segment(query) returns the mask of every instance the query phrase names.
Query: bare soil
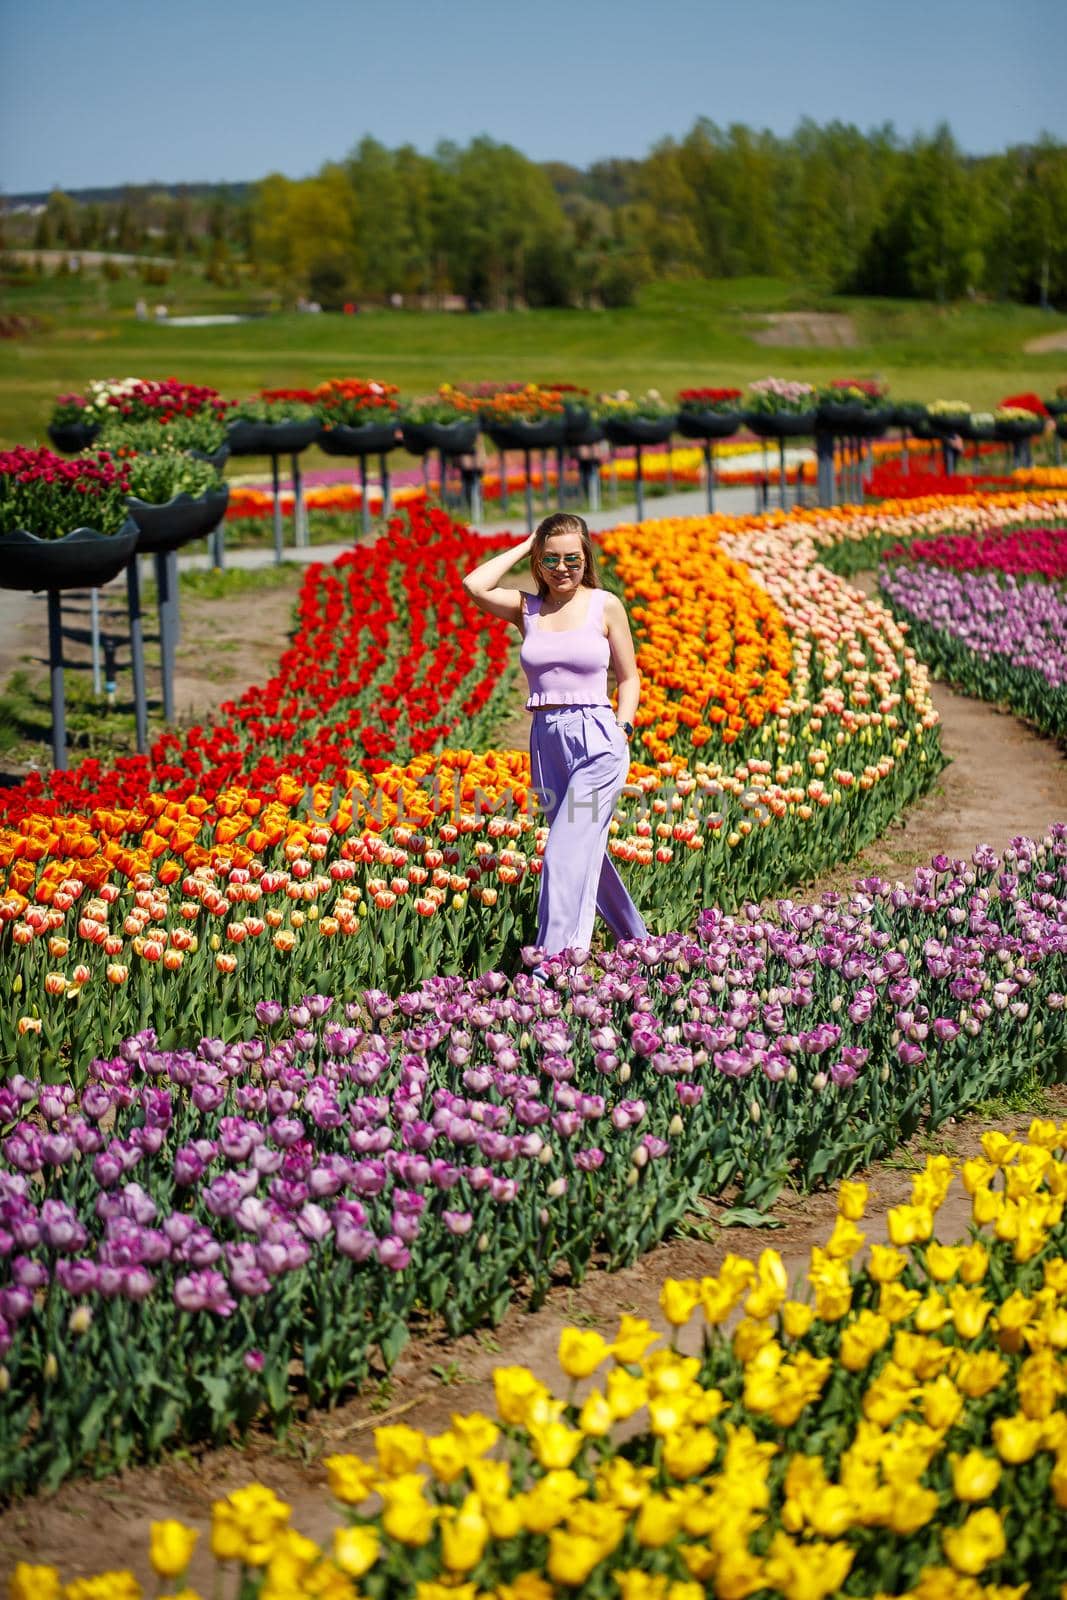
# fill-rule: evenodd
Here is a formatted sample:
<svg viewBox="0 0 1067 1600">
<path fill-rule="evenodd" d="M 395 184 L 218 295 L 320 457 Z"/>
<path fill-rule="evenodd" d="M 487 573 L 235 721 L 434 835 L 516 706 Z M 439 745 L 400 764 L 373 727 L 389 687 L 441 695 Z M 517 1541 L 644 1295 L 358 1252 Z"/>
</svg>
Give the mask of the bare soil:
<svg viewBox="0 0 1067 1600">
<path fill-rule="evenodd" d="M 859 344 L 853 317 L 843 313 L 797 312 L 767 314 L 758 318 L 760 326 L 749 333 L 754 343 L 769 347 L 850 348 Z"/>
<path fill-rule="evenodd" d="M 1054 353 L 1067 350 L 1067 329 L 1037 337 L 1028 341 L 1024 346 L 1024 352 L 1028 354 L 1035 354 Z"/>
<path fill-rule="evenodd" d="M 500 1327 L 455 1340 L 430 1333 L 410 1345 L 395 1369 L 338 1409 L 306 1417 L 283 1442 L 262 1431 L 241 1446 L 173 1454 L 161 1463 L 97 1482 L 78 1480 L 0 1513 L 0 1575 L 21 1560 L 57 1563 L 66 1579 L 128 1565 L 143 1583 L 153 1583 L 146 1555 L 149 1524 L 159 1517 L 176 1516 L 205 1531 L 190 1580 L 203 1589 L 210 1571 L 206 1538 L 212 1500 L 253 1479 L 268 1484 L 292 1504 L 294 1526 L 326 1542 L 337 1519 L 324 1490 L 323 1456 L 336 1452 L 370 1452 L 375 1426 L 398 1419 L 433 1432 L 446 1426 L 452 1411 L 493 1410 L 491 1371 L 497 1365 L 525 1363 L 549 1384 L 560 1381 L 555 1357 L 561 1328 L 575 1324 L 613 1331 L 623 1311 L 662 1323 L 657 1299 L 662 1279 L 713 1273 L 728 1250 L 754 1258 L 769 1245 L 782 1252 L 791 1278 L 803 1272 L 811 1249 L 832 1227 L 832 1193 L 780 1197 L 770 1213 L 780 1226 L 772 1230 L 718 1226 L 723 1204 L 713 1204 L 684 1231 L 625 1270 L 611 1275 L 594 1268 L 581 1286 L 559 1285 L 536 1314 L 514 1305 Z M 1041 834 L 1050 821 L 1067 817 L 1067 763 L 1056 747 L 995 708 L 962 697 L 939 685 L 935 689 L 945 751 L 953 758 L 934 790 L 853 863 L 818 880 L 809 892 L 842 887 L 871 871 L 904 878 L 934 854 L 968 856 L 979 841 L 1001 848 L 1019 833 Z M 258 681 L 274 664 L 293 595 L 277 591 L 188 607 L 180 705 L 203 715 L 244 681 Z M 907 1195 L 909 1176 L 930 1152 L 971 1155 L 986 1128 L 1026 1129 L 1030 1112 L 950 1123 L 936 1135 L 919 1137 L 866 1175 L 873 1191 L 867 1230 L 871 1243 L 884 1236 L 884 1213 Z M 947 1242 L 965 1232 L 970 1213 L 962 1190 L 952 1195 L 939 1217 L 939 1236 Z M 197 670 L 197 654 L 234 638 L 225 685 Z M 1067 1089 L 1058 1086 L 1046 1096 L 1048 1115 L 1067 1116 Z M 525 715 L 518 712 L 509 739 L 525 742 Z M 873 579 L 856 580 L 869 593 Z"/>
</svg>

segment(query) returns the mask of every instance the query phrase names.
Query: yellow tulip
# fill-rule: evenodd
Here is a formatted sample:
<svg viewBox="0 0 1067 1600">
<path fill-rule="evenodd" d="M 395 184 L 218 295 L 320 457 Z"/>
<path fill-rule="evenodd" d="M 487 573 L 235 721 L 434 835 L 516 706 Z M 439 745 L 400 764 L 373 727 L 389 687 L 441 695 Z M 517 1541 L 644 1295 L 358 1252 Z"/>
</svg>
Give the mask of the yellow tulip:
<svg viewBox="0 0 1067 1600">
<path fill-rule="evenodd" d="M 330 1492 L 343 1504 L 358 1505 L 376 1490 L 378 1479 L 377 1473 L 367 1462 L 353 1455 L 335 1455 L 325 1458 L 324 1464 L 327 1470 Z"/>
<path fill-rule="evenodd" d="M 392 1538 L 405 1545 L 420 1547 L 428 1543 L 433 1533 L 435 1511 L 424 1497 L 424 1479 L 416 1472 L 396 1476 L 382 1485 L 381 1492 L 384 1503 L 381 1519 L 382 1528 Z"/>
<path fill-rule="evenodd" d="M 934 1214 L 928 1205 L 900 1205 L 889 1210 L 886 1217 L 888 1234 L 893 1245 L 904 1246 L 931 1239 L 934 1226 Z"/>
<path fill-rule="evenodd" d="M 854 1222 L 862 1220 L 869 1198 L 868 1185 L 860 1181 L 844 1180 L 838 1187 L 837 1209 L 840 1216 Z"/>
<path fill-rule="evenodd" d="M 988 1270 L 989 1262 L 989 1252 L 980 1240 L 975 1240 L 971 1245 L 963 1249 L 960 1260 L 959 1276 L 964 1284 L 972 1286 L 983 1281 Z"/>
<path fill-rule="evenodd" d="M 154 1571 L 161 1577 L 175 1578 L 185 1571 L 199 1537 L 198 1532 L 173 1519 L 152 1522 L 150 1526 L 149 1558 Z"/>
<path fill-rule="evenodd" d="M 549 1392 L 527 1368 L 519 1366 L 496 1367 L 493 1372 L 493 1380 L 498 1413 L 503 1421 L 512 1425 L 525 1423 L 531 1403 L 538 1397 L 547 1397 Z"/>
<path fill-rule="evenodd" d="M 529 1434 L 532 1450 L 539 1463 L 548 1470 L 562 1469 L 570 1466 L 584 1443 L 584 1436 L 581 1431 L 569 1429 L 563 1422 L 554 1421 L 543 1425 L 530 1427 Z"/>
<path fill-rule="evenodd" d="M 425 1458 L 432 1474 L 440 1482 L 449 1484 L 457 1480 L 467 1468 L 469 1457 L 463 1443 L 451 1429 L 438 1436 L 427 1436 L 425 1440 Z"/>
<path fill-rule="evenodd" d="M 825 1600 L 839 1590 L 852 1565 L 855 1552 L 845 1544 L 814 1542 L 810 1544 L 798 1545 L 780 1530 L 775 1534 L 763 1565 L 766 1582 L 788 1600 Z"/>
<path fill-rule="evenodd" d="M 909 1319 L 914 1313 L 922 1299 L 920 1292 L 891 1281 L 881 1283 L 878 1305 L 878 1311 L 892 1323 Z"/>
<path fill-rule="evenodd" d="M 672 1478 L 683 1479 L 693 1478 L 707 1471 L 718 1452 L 718 1441 L 712 1430 L 702 1427 L 681 1427 L 665 1437 L 662 1455 L 662 1462 L 665 1470 Z"/>
<path fill-rule="evenodd" d="M 333 1558 L 337 1566 L 349 1577 L 360 1578 L 376 1563 L 380 1548 L 380 1537 L 376 1528 L 369 1526 L 335 1528 L 333 1538 Z"/>
<path fill-rule="evenodd" d="M 413 1469 L 426 1459 L 426 1442 L 424 1434 L 403 1424 L 379 1427 L 374 1430 L 374 1440 L 380 1471 L 389 1477 L 398 1477 L 411 1473 Z"/>
<path fill-rule="evenodd" d="M 788 1293 L 788 1280 L 782 1259 L 778 1251 L 766 1248 L 761 1253 L 757 1267 L 757 1282 L 745 1301 L 745 1311 L 748 1316 L 758 1320 L 773 1315 L 784 1301 Z"/>
<path fill-rule="evenodd" d="M 458 1510 L 447 1508 L 453 1514 L 447 1517 L 441 1512 L 441 1540 L 442 1560 L 451 1573 L 463 1573 L 471 1571 L 481 1559 L 490 1535 L 490 1526 L 484 1514 L 479 1496 L 475 1493 L 468 1493 Z"/>
<path fill-rule="evenodd" d="M 952 1376 L 958 1388 L 970 1399 L 981 1398 L 1000 1385 L 1008 1371 L 1008 1365 L 997 1352 L 989 1350 L 974 1352 L 961 1352 L 954 1358 Z"/>
<path fill-rule="evenodd" d="M 919 1402 L 926 1422 L 940 1432 L 952 1427 L 959 1418 L 964 1406 L 964 1399 L 948 1376 L 943 1374 L 925 1385 L 920 1392 Z"/>
<path fill-rule="evenodd" d="M 848 1371 L 858 1372 L 868 1365 L 874 1354 L 884 1346 L 890 1334 L 891 1326 L 888 1318 L 865 1308 L 842 1330 L 839 1349 L 839 1360 Z"/>
<path fill-rule="evenodd" d="M 857 1253 L 866 1239 L 866 1235 L 858 1229 L 853 1221 L 840 1215 L 836 1219 L 834 1227 L 825 1244 L 826 1253 L 834 1259 L 849 1259 Z"/>
<path fill-rule="evenodd" d="M 687 1324 L 701 1298 L 700 1287 L 695 1279 L 679 1280 L 666 1278 L 662 1286 L 659 1298 L 660 1307 L 666 1319 L 673 1327 L 680 1327 Z"/>
<path fill-rule="evenodd" d="M 19 1561 L 9 1579 L 9 1600 L 59 1600 L 62 1585 L 59 1573 L 55 1566 L 37 1565 Z"/>
<path fill-rule="evenodd" d="M 950 1281 L 959 1271 L 963 1250 L 963 1246 L 943 1246 L 934 1239 L 928 1245 L 924 1253 L 924 1263 L 929 1274 L 934 1280 L 941 1283 Z"/>
<path fill-rule="evenodd" d="M 952 1473 L 954 1493 L 957 1499 L 967 1502 L 985 1499 L 994 1493 L 1000 1481 L 1002 1470 L 1000 1462 L 976 1449 L 971 1449 L 965 1456 L 953 1453 L 949 1456 Z"/>
<path fill-rule="evenodd" d="M 971 1576 L 977 1576 L 991 1561 L 999 1559 L 1005 1552 L 1006 1544 L 1001 1518 L 993 1508 L 987 1507 L 970 1514 L 959 1528 L 942 1530 L 942 1543 L 947 1557 L 956 1571 Z"/>
<path fill-rule="evenodd" d="M 616 1420 L 625 1420 L 646 1404 L 649 1396 L 649 1382 L 643 1377 L 637 1377 L 618 1367 L 609 1374 L 606 1383 L 606 1400 Z"/>
<path fill-rule="evenodd" d="M 641 1506 L 633 1528 L 634 1536 L 639 1544 L 645 1548 L 659 1549 L 673 1539 L 682 1523 L 683 1507 L 663 1494 L 649 1494 Z"/>
<path fill-rule="evenodd" d="M 615 1421 L 614 1412 L 601 1391 L 595 1390 L 588 1395 L 581 1408 L 578 1419 L 578 1426 L 582 1433 L 589 1436 L 604 1437 L 611 1431 Z"/>
<path fill-rule="evenodd" d="M 1003 1167 L 1016 1160 L 1022 1147 L 1019 1142 L 1010 1138 L 997 1130 L 988 1130 L 980 1140 L 986 1159 L 996 1167 Z"/>
<path fill-rule="evenodd" d="M 560 1367 L 567 1376 L 573 1379 L 581 1379 L 590 1376 L 609 1354 L 612 1349 L 597 1331 L 567 1328 L 562 1331 L 559 1342 L 558 1359 Z"/>
<path fill-rule="evenodd" d="M 659 1336 L 647 1320 L 625 1314 L 621 1316 L 619 1329 L 610 1347 L 611 1352 L 617 1361 L 624 1365 L 639 1363 L 651 1345 L 657 1342 Z"/>
<path fill-rule="evenodd" d="M 254 1484 L 234 1491 L 226 1499 L 213 1503 L 212 1550 L 218 1560 L 239 1560 L 250 1566 L 264 1566 L 282 1536 L 292 1509 L 265 1486 Z"/>
<path fill-rule="evenodd" d="M 1002 1459 L 1011 1465 L 1018 1465 L 1029 1460 L 1041 1446 L 1042 1426 L 1039 1420 L 1017 1414 L 1010 1417 L 997 1418 L 992 1425 L 993 1438 L 998 1452 Z"/>
<path fill-rule="evenodd" d="M 907 1537 L 927 1525 L 936 1516 L 938 1508 L 938 1495 L 936 1491 L 924 1488 L 916 1484 L 908 1484 L 894 1489 L 889 1501 L 887 1524 L 891 1531 L 903 1537 Z"/>
<path fill-rule="evenodd" d="M 814 1308 L 802 1302 L 789 1300 L 781 1307 L 782 1331 L 788 1338 L 800 1339 L 808 1332 L 814 1320 Z"/>
<path fill-rule="evenodd" d="M 866 1266 L 867 1274 L 872 1280 L 881 1284 L 889 1284 L 899 1277 L 908 1264 L 908 1257 L 900 1251 L 884 1245 L 871 1245 Z"/>
<path fill-rule="evenodd" d="M 489 1417 L 478 1411 L 465 1414 L 452 1413 L 450 1417 L 451 1431 L 460 1440 L 469 1462 L 484 1455 L 494 1447 L 500 1437 L 500 1429 Z"/>
<path fill-rule="evenodd" d="M 968 1289 L 958 1286 L 950 1290 L 949 1297 L 953 1324 L 957 1333 L 962 1339 L 975 1340 L 981 1332 L 992 1307 L 977 1289 Z"/>
<path fill-rule="evenodd" d="M 547 1568 L 550 1577 L 557 1583 L 576 1588 L 584 1584 L 593 1570 L 608 1553 L 599 1540 L 556 1528 L 549 1533 L 549 1550 Z"/>
</svg>

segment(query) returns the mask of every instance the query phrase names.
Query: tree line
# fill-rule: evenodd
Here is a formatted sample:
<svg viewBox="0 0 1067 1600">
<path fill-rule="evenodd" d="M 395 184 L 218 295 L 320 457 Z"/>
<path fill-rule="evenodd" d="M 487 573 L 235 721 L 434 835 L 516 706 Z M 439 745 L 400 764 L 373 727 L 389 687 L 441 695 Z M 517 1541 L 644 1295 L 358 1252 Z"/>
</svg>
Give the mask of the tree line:
<svg viewBox="0 0 1067 1600">
<path fill-rule="evenodd" d="M 851 124 L 803 121 L 789 137 L 699 119 L 682 139 L 662 139 L 643 159 L 599 161 L 587 168 L 532 161 L 509 145 L 481 136 L 465 146 L 444 142 L 428 155 L 407 144 L 392 150 L 367 136 L 344 158 L 301 180 L 275 173 L 237 193 L 128 190 L 116 200 L 83 204 L 56 192 L 36 219 L 33 245 L 148 251 L 198 260 L 221 279 L 239 261 L 283 292 L 333 305 L 346 301 L 434 305 L 456 296 L 475 307 L 623 305 L 650 279 L 771 275 L 796 279 L 816 289 L 941 300 L 977 295 L 1044 304 L 1067 304 L 1067 146 L 1049 136 L 981 158 L 963 154 L 947 127 L 904 141 L 890 125 L 866 133 Z M 11 242 L 14 217 L 7 215 L 0 245 Z"/>
</svg>

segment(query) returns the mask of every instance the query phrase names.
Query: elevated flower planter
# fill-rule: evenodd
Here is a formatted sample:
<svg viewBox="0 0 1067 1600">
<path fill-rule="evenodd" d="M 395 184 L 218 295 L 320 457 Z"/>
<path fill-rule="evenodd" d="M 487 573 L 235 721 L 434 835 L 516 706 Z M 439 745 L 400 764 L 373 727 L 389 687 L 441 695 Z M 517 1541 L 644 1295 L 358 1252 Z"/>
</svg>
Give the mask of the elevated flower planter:
<svg viewBox="0 0 1067 1600">
<path fill-rule="evenodd" d="M 55 449 L 64 454 L 76 455 L 91 445 L 99 434 L 101 425 L 95 422 L 86 422 L 55 425 L 50 424 L 47 429 L 50 440 Z"/>
<path fill-rule="evenodd" d="M 423 422 L 405 421 L 401 422 L 401 433 L 404 446 L 411 454 L 422 455 L 434 449 L 446 455 L 467 454 L 475 449 L 479 432 L 479 424 L 476 417 L 461 417 L 450 423 L 430 421 Z"/>
<path fill-rule="evenodd" d="M 63 590 L 78 588 L 95 589 L 118 575 L 134 556 L 139 532 L 131 517 L 113 535 L 83 526 L 57 539 L 41 537 L 28 530 L 19 529 L 0 536 L 0 587 L 21 591 L 47 590 L 52 714 L 53 764 L 58 771 L 68 769 L 66 728 L 61 596 Z"/>
<path fill-rule="evenodd" d="M 229 453 L 237 456 L 286 454 L 301 451 L 317 441 L 322 426 L 318 418 L 273 422 L 243 420 L 239 419 L 229 423 L 227 429 L 227 444 Z"/>
</svg>

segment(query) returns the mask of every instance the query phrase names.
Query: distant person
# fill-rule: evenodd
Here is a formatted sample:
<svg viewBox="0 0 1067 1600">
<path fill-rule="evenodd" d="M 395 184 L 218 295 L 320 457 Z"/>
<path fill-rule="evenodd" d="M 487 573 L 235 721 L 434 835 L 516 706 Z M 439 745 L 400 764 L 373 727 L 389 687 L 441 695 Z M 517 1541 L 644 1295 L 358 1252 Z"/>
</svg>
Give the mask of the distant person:
<svg viewBox="0 0 1067 1600">
<path fill-rule="evenodd" d="M 622 601 L 602 587 L 586 522 L 575 514 L 558 513 L 548 516 L 524 542 L 489 559 L 463 577 L 463 585 L 479 610 L 513 623 L 523 636 L 519 656 L 529 684 L 531 779 L 549 826 L 541 870 L 536 944 L 546 958 L 569 949 L 589 950 L 597 910 L 617 939 L 646 937 L 646 927 L 607 852 L 608 829 L 630 767 L 629 745 L 640 694 L 640 680 L 629 623 Z M 509 568 L 527 555 L 538 593 L 500 585 Z M 608 662 L 613 665 L 617 684 L 617 711 L 613 711 L 607 689 Z"/>
<path fill-rule="evenodd" d="M 154 312 L 156 322 L 165 322 L 168 318 L 168 309 L 166 305 L 161 303 L 156 305 Z"/>
<path fill-rule="evenodd" d="M 148 308 L 144 298 L 138 298 L 135 307 L 135 316 L 138 321 L 148 321 Z"/>
</svg>

